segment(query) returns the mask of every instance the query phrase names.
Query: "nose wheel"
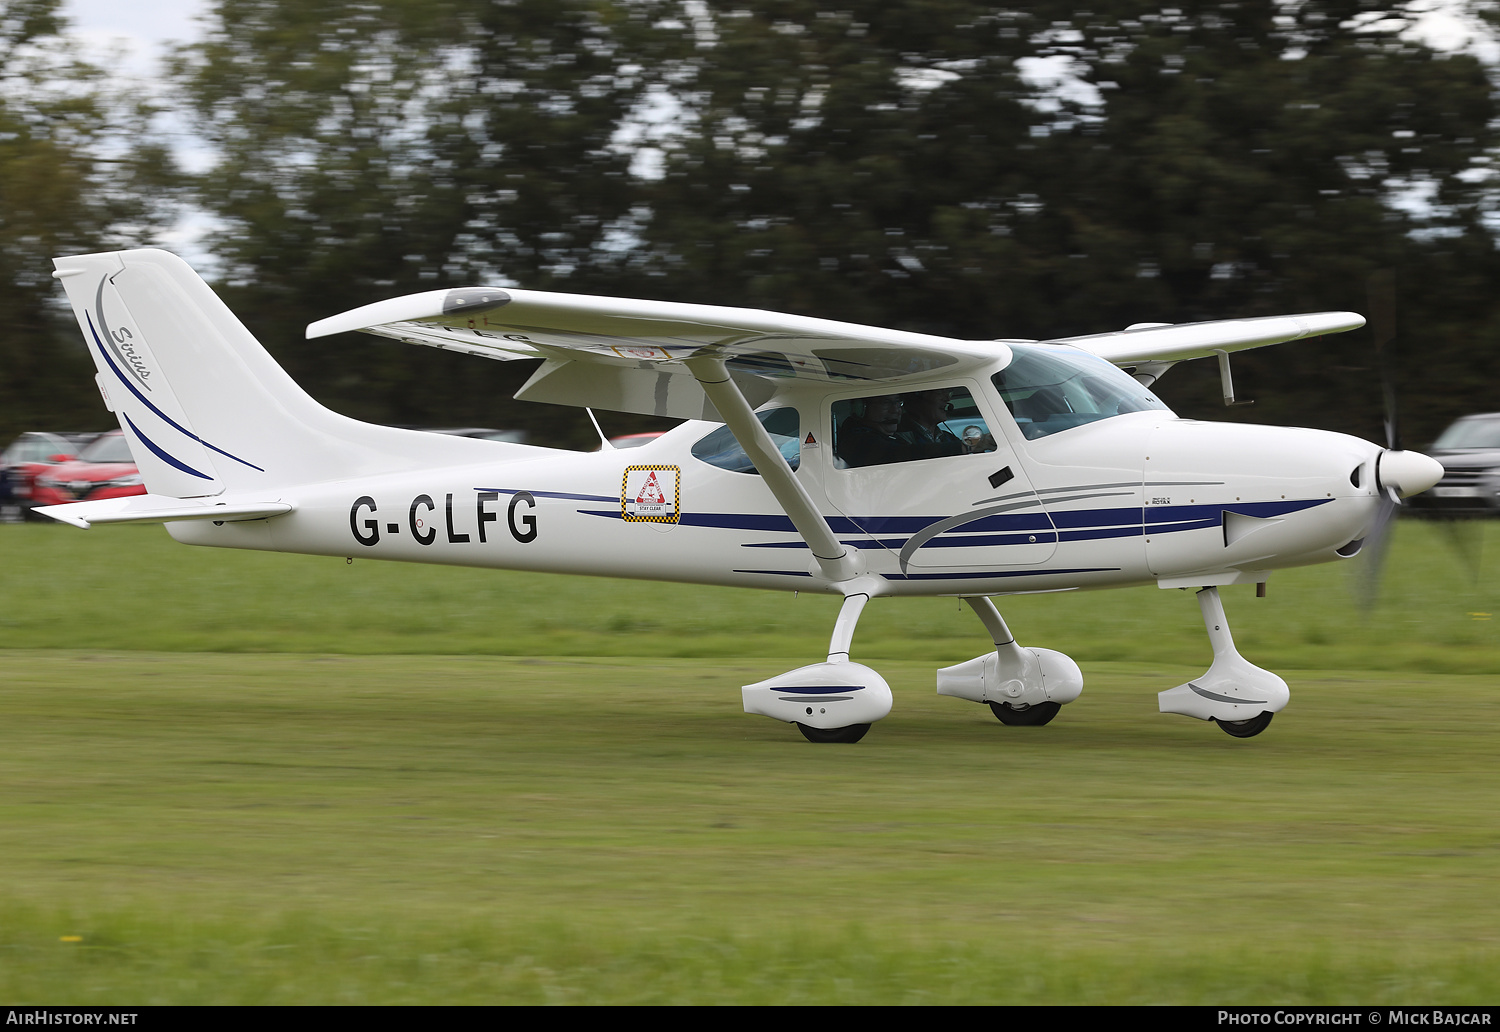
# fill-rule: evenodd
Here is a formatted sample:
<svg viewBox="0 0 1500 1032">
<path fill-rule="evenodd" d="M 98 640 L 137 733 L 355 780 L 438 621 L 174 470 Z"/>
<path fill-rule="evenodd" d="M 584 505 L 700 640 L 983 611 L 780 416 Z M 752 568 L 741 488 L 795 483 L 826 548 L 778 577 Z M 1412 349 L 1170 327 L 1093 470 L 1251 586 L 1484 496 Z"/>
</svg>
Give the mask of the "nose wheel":
<svg viewBox="0 0 1500 1032">
<path fill-rule="evenodd" d="M 1061 709 L 1061 704 L 1054 702 L 1044 702 L 1022 707 L 1014 707 L 1008 703 L 998 703 L 993 701 L 988 704 L 996 717 L 1006 726 L 1041 726 L 1050 722 Z"/>
<path fill-rule="evenodd" d="M 1259 734 L 1267 728 L 1272 720 L 1274 713 L 1269 711 L 1264 711 L 1258 715 L 1245 720 L 1231 721 L 1213 718 L 1215 723 L 1226 733 L 1237 738 L 1250 738 Z"/>
<path fill-rule="evenodd" d="M 1268 727 L 1274 714 L 1286 706 L 1290 696 L 1286 682 L 1276 674 L 1256 666 L 1242 657 L 1235 647 L 1217 587 L 1209 586 L 1199 591 L 1197 596 L 1214 655 L 1213 663 L 1205 674 L 1193 680 L 1158 694 L 1159 707 L 1162 712 L 1177 713 L 1216 723 L 1226 733 L 1233 737 L 1247 739 L 1258 735 Z"/>
</svg>

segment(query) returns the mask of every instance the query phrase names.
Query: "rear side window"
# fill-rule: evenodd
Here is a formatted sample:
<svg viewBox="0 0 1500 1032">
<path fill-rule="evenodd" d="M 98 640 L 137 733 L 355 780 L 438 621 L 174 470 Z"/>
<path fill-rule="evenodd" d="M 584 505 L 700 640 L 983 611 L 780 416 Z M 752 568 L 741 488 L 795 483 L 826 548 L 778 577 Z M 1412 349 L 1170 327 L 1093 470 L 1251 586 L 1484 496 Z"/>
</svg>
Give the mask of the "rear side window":
<svg viewBox="0 0 1500 1032">
<path fill-rule="evenodd" d="M 757 474 L 753 463 L 727 426 L 723 426 L 706 435 L 693 445 L 690 454 L 706 463 L 735 472 Z M 800 463 L 800 417 L 796 408 L 780 407 L 755 413 L 792 470 L 796 470 Z"/>
</svg>

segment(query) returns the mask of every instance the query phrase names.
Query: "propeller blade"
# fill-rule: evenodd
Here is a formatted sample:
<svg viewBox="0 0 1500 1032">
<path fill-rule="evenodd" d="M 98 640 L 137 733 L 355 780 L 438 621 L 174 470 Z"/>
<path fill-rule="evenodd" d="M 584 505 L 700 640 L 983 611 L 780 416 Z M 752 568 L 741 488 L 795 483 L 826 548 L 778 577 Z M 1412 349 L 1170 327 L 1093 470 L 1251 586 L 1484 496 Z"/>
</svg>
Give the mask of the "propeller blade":
<svg viewBox="0 0 1500 1032">
<path fill-rule="evenodd" d="M 1385 443 L 1388 450 L 1401 451 L 1401 442 L 1395 385 L 1390 362 L 1390 345 L 1396 334 L 1395 301 L 1395 283 L 1393 269 L 1378 270 L 1370 276 L 1367 284 L 1370 313 L 1370 324 L 1373 334 L 1383 399 Z"/>
<path fill-rule="evenodd" d="M 1378 597 L 1383 569 L 1397 510 L 1401 503 L 1394 489 L 1389 487 L 1382 495 L 1380 505 L 1362 550 L 1367 556 L 1357 569 L 1354 584 L 1356 600 L 1364 616 L 1368 617 Z"/>
<path fill-rule="evenodd" d="M 1464 572 L 1470 575 L 1474 586 L 1478 587 L 1482 560 L 1484 526 L 1483 521 L 1477 518 L 1450 517 L 1438 520 L 1444 536 L 1452 548 Z"/>
</svg>

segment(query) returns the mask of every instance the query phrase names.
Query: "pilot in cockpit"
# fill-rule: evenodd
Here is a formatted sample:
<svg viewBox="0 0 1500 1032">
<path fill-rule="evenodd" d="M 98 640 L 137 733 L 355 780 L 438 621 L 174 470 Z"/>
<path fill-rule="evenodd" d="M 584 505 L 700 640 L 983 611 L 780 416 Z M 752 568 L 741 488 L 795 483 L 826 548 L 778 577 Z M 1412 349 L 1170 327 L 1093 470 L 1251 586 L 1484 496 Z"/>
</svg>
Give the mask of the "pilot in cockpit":
<svg viewBox="0 0 1500 1032">
<path fill-rule="evenodd" d="M 961 440 L 942 425 L 949 415 L 948 411 L 951 389 L 939 389 L 910 393 L 902 396 L 903 412 L 897 433 L 908 445 L 906 458 L 922 458 L 963 454 L 967 449 Z"/>
</svg>

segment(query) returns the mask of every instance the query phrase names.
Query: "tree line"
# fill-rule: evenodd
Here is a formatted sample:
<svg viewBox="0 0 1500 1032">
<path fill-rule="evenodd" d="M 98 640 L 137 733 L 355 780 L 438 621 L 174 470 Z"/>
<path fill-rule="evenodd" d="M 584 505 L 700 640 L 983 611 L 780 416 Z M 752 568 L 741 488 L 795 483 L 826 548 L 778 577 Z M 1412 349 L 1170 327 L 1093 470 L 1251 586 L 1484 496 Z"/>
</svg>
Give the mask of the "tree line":
<svg viewBox="0 0 1500 1032">
<path fill-rule="evenodd" d="M 217 0 L 201 41 L 178 52 L 157 95 L 138 98 L 69 50 L 53 0 L 7 0 L 0 21 L 0 309 L 0 430 L 105 426 L 88 365 L 48 276 L 52 255 L 150 242 L 189 209 L 211 216 L 215 287 L 297 379 L 326 405 L 363 419 L 405 424 L 528 427 L 545 443 L 585 444 L 593 433 L 577 412 L 511 401 L 533 363 L 496 363 L 357 336 L 305 342 L 307 322 L 401 292 L 483 283 L 757 307 L 976 339 L 1056 337 L 1164 322 L 1334 309 L 1370 311 L 1370 283 L 1395 282 L 1396 364 L 1409 440 L 1429 438 L 1453 415 L 1499 408 L 1500 333 L 1491 162 L 1498 152 L 1490 72 L 1471 56 L 1437 51 L 1413 35 L 1414 16 L 1402 6 L 1363 1 L 1035 4 L 1022 9 L 957 0 L 740 0 L 381 0 Z M 1173 369 L 1157 389 L 1181 415 L 1320 426 L 1379 438 L 1381 399 L 1369 330 L 1237 357 L 1236 385 L 1254 408 L 1221 408 L 1216 369 L 1199 362 Z M 202 172 L 178 171 L 151 126 L 166 108 L 215 156 Z M 639 429 L 643 418 L 603 415 L 608 430 Z"/>
</svg>

